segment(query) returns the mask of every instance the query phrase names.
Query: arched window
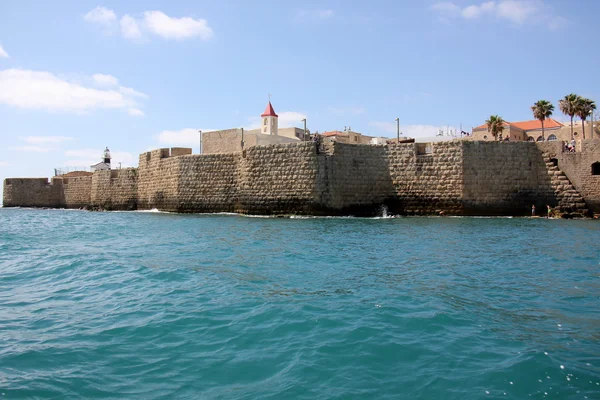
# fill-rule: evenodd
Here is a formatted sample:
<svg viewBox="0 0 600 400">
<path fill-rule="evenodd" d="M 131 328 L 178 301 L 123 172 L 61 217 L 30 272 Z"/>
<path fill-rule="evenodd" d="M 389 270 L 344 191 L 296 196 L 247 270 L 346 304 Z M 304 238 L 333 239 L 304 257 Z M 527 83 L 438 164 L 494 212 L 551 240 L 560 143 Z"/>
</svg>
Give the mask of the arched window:
<svg viewBox="0 0 600 400">
<path fill-rule="evenodd" d="M 549 135 L 547 140 L 550 141 L 556 141 L 557 139 L 557 138 L 554 134 L 550 134 L 552 135 Z"/>
<path fill-rule="evenodd" d="M 529 142 L 535 142 L 535 139 L 533 137 L 529 136 L 528 139 Z"/>
<path fill-rule="evenodd" d="M 544 140 L 542 136 L 540 136 L 537 138 L 537 142 L 543 142 Z"/>
<path fill-rule="evenodd" d="M 596 162 L 591 165 L 592 169 L 591 174 L 594 175 L 600 175 L 600 162 Z"/>
<path fill-rule="evenodd" d="M 264 127 L 264 128 L 263 132 L 267 132 L 267 127 Z"/>
<path fill-rule="evenodd" d="M 268 123 L 268 119 L 266 118 L 264 118 L 264 125 L 266 126 Z"/>
</svg>

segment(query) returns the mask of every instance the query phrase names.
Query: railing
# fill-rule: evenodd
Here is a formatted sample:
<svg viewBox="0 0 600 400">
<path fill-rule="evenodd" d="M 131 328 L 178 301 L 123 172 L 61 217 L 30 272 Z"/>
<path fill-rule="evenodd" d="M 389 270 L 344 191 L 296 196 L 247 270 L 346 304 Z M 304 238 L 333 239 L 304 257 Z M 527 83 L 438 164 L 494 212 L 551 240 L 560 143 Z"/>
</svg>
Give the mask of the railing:
<svg viewBox="0 0 600 400">
<path fill-rule="evenodd" d="M 91 172 L 91 168 L 89 167 L 77 166 L 68 166 L 70 167 L 66 167 L 54 168 L 54 176 L 60 176 L 65 175 L 71 172 L 81 171 L 84 172 Z"/>
</svg>

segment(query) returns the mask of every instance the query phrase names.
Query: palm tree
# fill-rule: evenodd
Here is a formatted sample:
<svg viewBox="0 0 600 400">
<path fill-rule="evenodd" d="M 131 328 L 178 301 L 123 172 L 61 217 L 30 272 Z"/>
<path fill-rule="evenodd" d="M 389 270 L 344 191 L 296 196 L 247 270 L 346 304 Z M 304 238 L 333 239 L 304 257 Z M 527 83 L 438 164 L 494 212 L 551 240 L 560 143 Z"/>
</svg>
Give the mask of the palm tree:
<svg viewBox="0 0 600 400">
<path fill-rule="evenodd" d="M 596 105 L 594 101 L 587 98 L 579 97 L 576 106 L 576 115 L 581 118 L 582 122 L 582 138 L 585 139 L 585 125 L 584 125 L 586 118 L 592 114 L 592 111 L 596 109 Z M 593 137 L 593 132 L 592 135 Z"/>
<path fill-rule="evenodd" d="M 538 100 L 531 108 L 533 112 L 533 117 L 541 121 L 542 129 L 542 138 L 545 139 L 544 132 L 544 123 L 545 119 L 550 117 L 554 111 L 554 107 L 549 101 L 545 100 Z"/>
<path fill-rule="evenodd" d="M 573 139 L 573 118 L 576 114 L 577 104 L 579 96 L 575 94 L 571 93 L 559 101 L 559 106 L 562 113 L 571 117 L 571 139 Z"/>
<path fill-rule="evenodd" d="M 503 133 L 505 121 L 500 116 L 496 115 L 491 115 L 489 119 L 485 121 L 487 122 L 486 123 L 488 130 L 494 137 L 497 141 L 499 134 Z"/>
</svg>

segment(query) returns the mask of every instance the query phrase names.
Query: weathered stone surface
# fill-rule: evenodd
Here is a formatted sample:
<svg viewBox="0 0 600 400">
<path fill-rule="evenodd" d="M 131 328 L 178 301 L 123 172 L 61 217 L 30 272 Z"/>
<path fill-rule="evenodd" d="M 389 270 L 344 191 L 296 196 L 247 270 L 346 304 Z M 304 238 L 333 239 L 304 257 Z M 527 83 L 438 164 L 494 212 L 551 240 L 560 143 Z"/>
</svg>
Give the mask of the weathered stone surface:
<svg viewBox="0 0 600 400">
<path fill-rule="evenodd" d="M 525 215 L 530 213 L 532 204 L 542 213 L 547 204 L 565 212 L 584 214 L 590 205 L 600 207 L 600 176 L 591 174 L 591 164 L 600 161 L 600 144 L 593 142 L 583 144 L 581 153 L 562 154 L 560 147 L 552 143 L 451 141 L 431 144 L 415 143 L 381 146 L 323 143 L 318 150 L 313 143 L 305 142 L 251 147 L 241 152 L 221 154 L 192 155 L 190 149 L 179 148 L 154 150 L 140 155 L 139 168 L 96 172 L 92 176 L 72 177 L 54 177 L 50 183 L 47 179 L 6 179 L 4 183 L 4 206 L 61 207 L 94 207 L 106 209 L 157 209 L 179 212 L 236 212 L 258 214 L 377 215 L 384 206 L 392 213 L 415 215 L 421 214 L 490 215 Z"/>
</svg>

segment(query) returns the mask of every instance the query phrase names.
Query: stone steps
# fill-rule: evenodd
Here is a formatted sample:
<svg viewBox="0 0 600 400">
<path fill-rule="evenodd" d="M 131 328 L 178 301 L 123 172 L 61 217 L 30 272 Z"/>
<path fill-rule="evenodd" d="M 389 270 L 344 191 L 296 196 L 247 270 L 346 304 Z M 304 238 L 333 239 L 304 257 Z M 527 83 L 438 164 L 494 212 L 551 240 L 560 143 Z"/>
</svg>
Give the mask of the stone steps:
<svg viewBox="0 0 600 400">
<path fill-rule="evenodd" d="M 574 187 L 566 175 L 551 161 L 549 155 L 543 152 L 543 157 L 549 178 L 550 178 L 550 184 L 556 196 L 558 203 L 556 210 L 563 213 L 575 213 L 583 215 L 588 215 L 588 210 L 585 201 L 580 194 Z"/>
</svg>

